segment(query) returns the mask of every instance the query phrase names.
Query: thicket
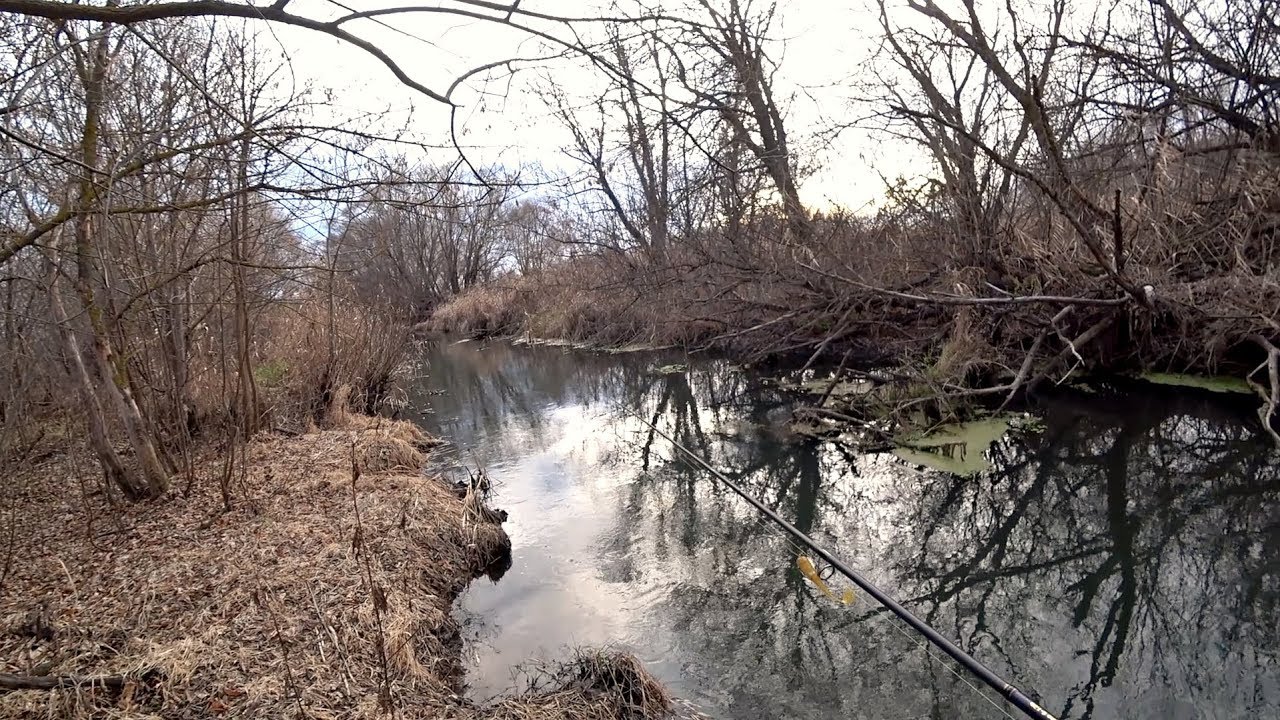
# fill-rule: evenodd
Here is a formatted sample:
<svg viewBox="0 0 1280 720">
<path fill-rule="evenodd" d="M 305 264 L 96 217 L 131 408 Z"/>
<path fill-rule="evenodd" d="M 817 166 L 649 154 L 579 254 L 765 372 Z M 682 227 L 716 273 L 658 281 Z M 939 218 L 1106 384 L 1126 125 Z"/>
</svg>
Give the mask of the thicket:
<svg viewBox="0 0 1280 720">
<path fill-rule="evenodd" d="M 903 382 L 895 406 L 951 412 L 975 396 L 1000 400 L 1092 370 L 1149 369 L 1231 374 L 1247 379 L 1261 399 L 1260 416 L 1273 424 L 1280 401 L 1278 86 L 1280 44 L 1269 0 L 1221 3 L 1121 0 L 1081 9 L 1064 2 L 876 2 L 878 50 L 849 81 L 849 125 L 798 128 L 788 112 L 793 98 L 773 5 L 697 0 L 650 14 L 619 5 L 607 20 L 587 21 L 469 2 L 451 12 L 516 29 L 592 64 L 604 90 L 542 82 L 543 105 L 567 132 L 566 154 L 582 171 L 530 190 L 524 176 L 462 160 L 442 166 L 386 153 L 407 138 L 378 134 L 371 120 L 316 122 L 334 113 L 321 95 L 287 82 L 286 69 L 237 18 L 300 26 L 356 44 L 424 96 L 451 104 L 461 81 L 511 64 L 483 64 L 442 94 L 414 80 L 383 51 L 348 28 L 372 16 L 358 11 L 321 24 L 282 5 L 254 9 L 239 3 L 105 5 L 0 1 L 4 185 L 0 189 L 2 434 L 5 457 L 23 457 L 54 424 L 31 419 L 61 412 L 81 425 L 113 486 L 132 498 L 164 493 L 201 432 L 239 443 L 260 429 L 322 423 L 336 396 L 368 411 L 385 397 L 414 321 L 449 330 L 724 348 L 753 360 L 780 359 L 850 375 L 888 364 Z M 801 194 L 822 137 L 869 131 L 913 147 L 931 166 L 921 177 L 892 179 L 876 214 L 813 210 Z"/>
<path fill-rule="evenodd" d="M 374 413 L 389 397 L 411 339 L 411 324 L 442 298 L 492 276 L 502 247 L 515 243 L 535 211 L 508 203 L 459 169 L 387 154 L 387 149 L 419 148 L 410 137 L 376 134 L 377 118 L 362 116 L 363 123 L 316 120 L 338 112 L 323 94 L 292 82 L 287 64 L 269 52 L 270 37 L 236 21 L 197 17 L 132 24 L 53 19 L 0 11 L 0 322 L 0 459 L 7 465 L 85 438 L 103 467 L 106 491 L 134 499 L 158 496 L 192 473 L 193 452 L 215 445 L 232 457 L 259 430 L 298 431 L 348 409 Z M 102 10 L 104 6 L 50 4 L 69 12 Z"/>
</svg>

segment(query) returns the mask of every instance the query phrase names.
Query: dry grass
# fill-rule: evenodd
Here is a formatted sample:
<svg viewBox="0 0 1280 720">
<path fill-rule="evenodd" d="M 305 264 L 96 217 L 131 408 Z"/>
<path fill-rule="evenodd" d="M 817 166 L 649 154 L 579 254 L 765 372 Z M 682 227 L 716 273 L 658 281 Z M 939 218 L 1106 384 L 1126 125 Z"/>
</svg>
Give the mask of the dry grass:
<svg viewBox="0 0 1280 720">
<path fill-rule="evenodd" d="M 382 647 L 393 702 L 401 707 L 444 703 L 457 689 L 456 631 L 449 617 L 449 602 L 473 576 L 506 550 L 506 537 L 497 526 L 477 524 L 443 481 L 418 475 L 369 471 L 352 487 L 350 448 L 376 447 L 384 437 L 403 442 L 409 432 L 396 424 L 349 430 L 329 430 L 292 438 L 269 437 L 251 445 L 236 511 L 211 515 L 219 503 L 201 495 L 123 510 L 118 526 L 88 520 L 112 514 L 99 497 L 78 508 L 73 493 L 56 493 L 40 482 L 66 482 L 67 468 L 47 468 L 31 477 L 24 500 L 44 506 L 26 530 L 28 546 L 41 548 L 11 577 L 0 611 L 4 628 L 18 627 L 35 612 L 54 630 L 52 642 L 12 633 L 2 641 L 7 671 L 23 674 L 39 669 L 53 675 L 155 674 L 155 683 L 140 682 L 117 698 L 77 692 L 12 693 L 0 698 L 0 714 L 9 717 L 62 716 L 162 716 L 293 717 L 303 708 L 312 717 L 343 714 L 359 717 L 379 716 L 378 689 L 383 682 Z M 364 542 L 354 545 L 357 505 Z M 55 523 L 38 522 L 51 514 L 65 520 Z"/>
<path fill-rule="evenodd" d="M 690 304 L 687 294 L 689 287 L 675 282 L 670 269 L 658 269 L 605 257 L 582 257 L 527 276 L 507 277 L 463 292 L 436 310 L 427 324 L 432 331 L 473 336 L 519 336 L 613 346 L 642 345 L 652 346 L 689 345 L 709 338 L 719 326 L 710 325 L 681 311 Z"/>
<path fill-rule="evenodd" d="M 16 523 L 11 552 L 18 558 L 0 590 L 0 672 L 61 677 L 126 676 L 124 690 L 72 689 L 0 693 L 0 718 L 367 718 L 388 716 L 513 717 L 506 709 L 478 709 L 461 697 L 460 639 L 450 612 L 452 601 L 471 579 L 510 553 L 506 534 L 474 492 L 463 498 L 444 481 L 417 470 L 424 449 L 436 443 L 411 424 L 338 412 L 323 429 L 295 437 L 264 436 L 251 444 L 233 485 L 234 510 L 221 513 L 216 478 L 221 461 L 212 454 L 189 497 L 173 496 L 151 504 L 114 506 L 103 494 L 75 490 L 96 483 L 92 464 L 77 452 L 61 452 L 13 478 L 6 498 Z M 617 717 L 628 711 L 615 704 L 608 716 L 602 696 L 583 687 L 573 705 L 586 714 L 556 711 L 574 692 L 560 689 L 543 700 L 547 713 L 519 717 Z M 353 483 L 352 450 L 365 466 Z"/>
<path fill-rule="evenodd" d="M 599 720 L 613 720 L 619 718 L 657 718 L 670 716 L 675 706 L 665 688 L 653 678 L 633 656 L 624 653 L 602 650 L 579 650 L 570 661 L 536 671 L 531 675 L 528 692 L 520 696 L 501 700 L 488 709 L 493 720 L 531 720 L 552 717 Z"/>
<path fill-rule="evenodd" d="M 473 288 L 453 298 L 435 312 L 428 323 L 431 329 L 440 332 L 456 333 L 470 336 L 495 335 L 513 332 L 518 326 L 520 319 L 515 310 L 516 298 L 526 281 L 522 279 L 499 280 L 490 284 Z"/>
<path fill-rule="evenodd" d="M 274 308 L 263 320 L 255 372 L 260 394 L 277 423 L 324 421 L 325 414 L 338 404 L 361 413 L 374 413 L 390 392 L 410 343 L 411 327 L 377 309 L 336 297 L 331 325 L 327 300 L 314 297 L 292 306 Z M 338 403 L 338 392 L 345 393 Z"/>
<path fill-rule="evenodd" d="M 598 330 L 625 319 L 617 295 L 598 291 L 589 277 L 587 268 L 564 266 L 544 271 L 538 275 L 503 278 L 491 284 L 473 288 L 450 300 L 433 314 L 429 324 L 435 331 L 476 336 L 528 334 L 537 337 L 577 340 L 591 339 Z"/>
<path fill-rule="evenodd" d="M 426 463 L 424 452 L 444 443 L 440 440 L 430 436 L 414 424 L 403 421 L 389 421 L 384 419 L 350 412 L 350 386 L 342 386 L 335 392 L 329 408 L 325 414 L 325 429 L 356 431 L 355 453 L 361 468 L 366 472 L 415 471 Z"/>
</svg>

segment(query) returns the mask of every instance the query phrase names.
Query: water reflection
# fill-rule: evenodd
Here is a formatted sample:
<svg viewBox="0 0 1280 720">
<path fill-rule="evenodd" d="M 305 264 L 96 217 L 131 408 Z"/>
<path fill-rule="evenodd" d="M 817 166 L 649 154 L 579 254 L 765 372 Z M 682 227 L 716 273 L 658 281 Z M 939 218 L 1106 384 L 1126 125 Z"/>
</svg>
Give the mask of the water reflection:
<svg viewBox="0 0 1280 720">
<path fill-rule="evenodd" d="M 680 694 L 719 717 L 872 718 L 1004 717 L 965 675 L 864 599 L 847 609 L 817 593 L 796 570 L 794 548 L 732 493 L 674 458 L 671 446 L 637 419 L 642 417 L 703 455 L 792 522 L 817 538 L 995 670 L 1039 692 L 1045 704 L 1066 718 L 1230 718 L 1280 715 L 1280 632 L 1276 618 L 1280 580 L 1280 472 L 1265 442 L 1229 411 L 1165 394 L 1115 403 L 1097 399 L 1060 400 L 1047 407 L 1043 432 L 1008 437 L 991 448 L 991 471 L 965 479 L 910 466 L 891 456 L 856 456 L 835 445 L 797 442 L 784 431 L 788 400 L 762 382 L 717 363 L 694 363 L 687 373 L 656 373 L 671 357 L 613 356 L 469 343 L 433 346 L 423 353 L 429 373 L 413 387 L 421 422 L 459 443 L 459 461 L 483 465 L 499 484 L 498 503 L 510 511 L 515 564 L 499 584 L 476 583 L 462 601 L 473 656 L 472 686 L 481 697 L 508 687 L 513 665 L 529 657 L 560 658 L 567 644 L 618 644 L 635 652 Z"/>
</svg>

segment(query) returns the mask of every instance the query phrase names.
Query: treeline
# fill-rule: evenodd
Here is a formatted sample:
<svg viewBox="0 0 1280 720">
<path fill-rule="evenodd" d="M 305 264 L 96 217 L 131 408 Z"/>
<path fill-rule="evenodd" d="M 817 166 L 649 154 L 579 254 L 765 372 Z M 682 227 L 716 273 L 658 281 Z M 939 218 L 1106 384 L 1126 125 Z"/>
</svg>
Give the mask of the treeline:
<svg viewBox="0 0 1280 720">
<path fill-rule="evenodd" d="M 428 163 L 426 149 L 405 136 L 376 134 L 377 117 L 317 121 L 336 112 L 323 93 L 297 85 L 260 28 L 236 20 L 168 19 L 127 25 L 0 14 L 0 162 L 4 166 L 0 198 L 0 458 L 12 462 L 54 442 L 88 438 L 111 489 L 129 498 L 151 497 L 194 482 L 192 454 L 214 442 L 230 457 L 221 487 L 227 504 L 237 448 L 258 430 L 324 424 L 339 402 L 370 412 L 386 400 L 410 339 L 410 327 L 443 299 L 490 279 L 504 264 L 530 270 L 543 262 L 530 238 L 550 210 L 514 200 L 514 186 L 495 189 L 453 163 Z"/>
<path fill-rule="evenodd" d="M 1230 374 L 1248 379 L 1262 400 L 1262 420 L 1276 419 L 1280 304 L 1280 35 L 1268 0 L 1210 4 L 1171 0 L 1117 0 L 1083 8 L 1064 2 L 874 2 L 879 49 L 853 81 L 849 128 L 794 129 L 779 85 L 786 42 L 774 38 L 774 5 L 697 2 L 687 20 L 654 23 L 610 36 L 601 53 L 620 72 L 606 94 L 589 103 L 549 91 L 546 100 L 575 141 L 567 150 L 584 168 L 574 192 L 586 194 L 590 219 L 573 242 L 594 247 L 590 256 L 464 294 L 435 316 L 440 329 L 727 347 L 755 359 L 785 357 L 849 370 L 893 362 L 911 382 L 888 408 L 950 410 L 973 396 L 1009 399 L 1042 382 L 1061 382 L 1084 371 L 1149 369 Z M 806 149 L 824 132 L 866 132 L 913 147 L 933 165 L 926 178 L 892 178 L 877 214 L 812 213 L 798 189 L 808 170 Z"/>
</svg>

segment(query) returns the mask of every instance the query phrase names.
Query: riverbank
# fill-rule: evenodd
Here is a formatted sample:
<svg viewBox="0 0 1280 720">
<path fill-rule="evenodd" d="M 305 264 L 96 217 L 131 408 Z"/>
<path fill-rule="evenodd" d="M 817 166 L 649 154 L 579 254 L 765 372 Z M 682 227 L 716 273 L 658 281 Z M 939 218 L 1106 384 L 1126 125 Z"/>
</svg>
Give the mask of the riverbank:
<svg viewBox="0 0 1280 720">
<path fill-rule="evenodd" d="M 634 347 L 675 347 L 694 352 L 711 350 L 740 363 L 780 374 L 802 369 L 828 381 L 804 415 L 828 425 L 868 429 L 877 441 L 884 440 L 884 429 L 960 421 L 1024 401 L 1043 389 L 1079 382 L 1138 376 L 1175 376 L 1192 383 L 1230 381 L 1255 397 L 1260 424 L 1280 446 L 1280 327 L 1271 316 L 1280 296 L 1273 278 L 1245 273 L 1209 279 L 1163 281 L 1148 288 L 1141 302 L 1082 275 L 1060 288 L 1042 288 L 1026 278 L 1003 279 L 1005 285 L 1033 288 L 1020 295 L 998 289 L 973 268 L 929 272 L 914 280 L 896 276 L 883 281 L 886 289 L 807 272 L 772 283 L 757 279 L 719 289 L 714 277 L 703 282 L 671 269 L 611 265 L 602 258 L 575 259 L 533 275 L 502 278 L 454 297 L 421 326 L 425 331 L 479 338 L 540 338 L 539 342 L 603 351 Z M 868 392 L 834 392 L 855 385 Z"/>
<path fill-rule="evenodd" d="M 293 436 L 263 435 L 230 459 L 210 448 L 203 454 L 187 489 L 150 503 L 128 504 L 101 494 L 93 463 L 78 447 L 53 450 L 11 479 L 6 510 L 10 522 L 0 587 L 0 717 L 185 717 L 252 718 L 430 716 L 466 718 L 603 718 L 659 715 L 669 707 L 666 695 L 630 657 L 588 653 L 542 677 L 538 689 L 479 708 L 464 697 L 460 636 L 451 612 L 454 600 L 472 579 L 510 560 L 510 542 L 500 523 L 503 515 L 484 506 L 481 494 L 421 473 L 425 452 L 439 443 L 409 423 L 346 415 L 336 427 Z M 232 500 L 224 511 L 221 487 Z"/>
</svg>

